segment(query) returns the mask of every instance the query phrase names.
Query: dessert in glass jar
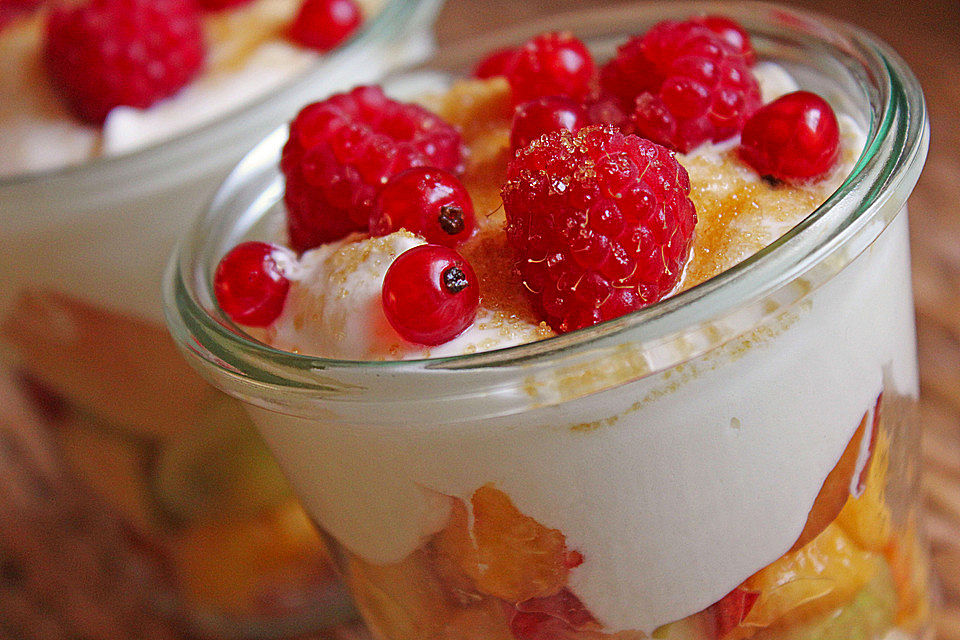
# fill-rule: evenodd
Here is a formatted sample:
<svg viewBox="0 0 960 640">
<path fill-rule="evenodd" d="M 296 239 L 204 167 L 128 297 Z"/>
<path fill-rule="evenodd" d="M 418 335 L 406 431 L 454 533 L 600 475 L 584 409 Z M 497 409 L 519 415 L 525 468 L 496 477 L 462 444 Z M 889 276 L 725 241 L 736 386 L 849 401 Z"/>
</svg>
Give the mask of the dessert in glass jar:
<svg viewBox="0 0 960 640">
<path fill-rule="evenodd" d="M 917 378 L 905 202 L 922 168 L 928 137 L 923 98 L 916 80 L 893 51 L 853 27 L 768 4 L 653 3 L 555 17 L 548 28 L 528 24 L 439 55 L 429 66 L 307 106 L 241 163 L 171 261 L 165 284 L 168 323 L 179 346 L 207 380 L 243 402 L 332 551 L 362 615 L 377 638 L 572 638 L 924 638 L 929 610 L 924 548 L 917 521 Z"/>
<path fill-rule="evenodd" d="M 143 599 L 154 602 L 184 627 L 212 637 L 300 633 L 351 612 L 324 555 L 323 546 L 239 403 L 211 387 L 184 364 L 163 328 L 159 288 L 165 260 L 175 241 L 243 153 L 305 103 L 360 80 L 372 81 L 393 65 L 426 53 L 437 1 L 357 2 L 350 0 L 86 0 L 61 4 L 26 2 L 1 8 L 0 23 L 0 237 L 8 249 L 0 259 L 0 366 L 14 370 L 20 391 L 43 409 L 47 430 L 63 461 L 108 508 L 147 541 L 170 575 L 169 583 L 144 585 Z M 333 9 L 342 20 L 316 19 Z"/>
</svg>

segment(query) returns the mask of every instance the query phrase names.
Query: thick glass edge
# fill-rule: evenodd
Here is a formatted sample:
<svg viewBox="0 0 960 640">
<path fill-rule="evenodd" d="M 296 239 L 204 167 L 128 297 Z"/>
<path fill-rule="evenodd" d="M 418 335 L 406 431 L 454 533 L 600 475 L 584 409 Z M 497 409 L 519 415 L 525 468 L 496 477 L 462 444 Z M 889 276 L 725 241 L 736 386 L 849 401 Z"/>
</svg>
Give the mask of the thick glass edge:
<svg viewBox="0 0 960 640">
<path fill-rule="evenodd" d="M 859 47 L 887 100 L 871 126 L 866 146 L 847 180 L 827 201 L 790 232 L 739 265 L 687 291 L 616 320 L 538 342 L 481 353 L 440 358 L 397 361 L 347 361 L 306 356 L 280 351 L 241 335 L 229 320 L 213 318 L 197 301 L 187 284 L 193 277 L 190 255 L 196 255 L 197 243 L 181 242 L 171 259 L 163 286 L 169 326 L 183 349 L 219 368 L 219 373 L 247 383 L 321 389 L 330 388 L 320 380 L 310 385 L 311 375 L 324 370 L 351 370 L 392 375 L 433 370 L 464 370 L 533 364 L 555 355 L 604 350 L 605 343 L 630 330 L 633 342 L 651 342 L 757 299 L 785 284 L 829 254 L 870 219 L 870 214 L 894 199 L 905 201 L 908 193 L 897 186 L 917 179 L 925 157 L 929 133 L 924 100 L 918 81 L 900 57 L 882 42 L 861 29 L 807 12 L 800 12 L 760 2 L 671 2 L 671 11 L 693 13 L 715 10 L 730 13 L 765 12 L 800 19 L 840 34 Z M 805 233 L 816 224 L 832 224 L 828 235 L 813 246 L 802 245 Z M 839 212 L 839 205 L 856 196 L 861 200 L 847 215 L 834 221 L 829 214 Z M 863 196 L 853 193 L 868 176 L 874 181 Z M 789 256 L 782 253 L 787 244 L 795 248 Z M 269 358 L 269 366 L 257 366 L 262 358 Z M 242 371 L 232 363 L 243 363 Z M 729 295 L 732 288 L 741 295 Z"/>
<path fill-rule="evenodd" d="M 192 127 L 169 138 L 153 142 L 144 147 L 114 155 L 97 157 L 87 162 L 0 178 L 0 189 L 33 184 L 51 180 L 77 178 L 87 175 L 111 173 L 115 168 L 133 162 L 142 162 L 147 165 L 169 152 L 171 148 L 184 144 L 187 140 L 208 135 L 240 124 L 250 113 L 260 110 L 278 94 L 284 93 L 303 82 L 307 82 L 330 65 L 335 65 L 351 56 L 354 52 L 381 42 L 387 42 L 419 20 L 434 15 L 444 0 L 392 0 L 368 23 L 367 27 L 336 50 L 324 55 L 310 68 L 285 83 L 270 94 L 259 97 L 243 106 L 230 110 L 224 118 Z"/>
</svg>

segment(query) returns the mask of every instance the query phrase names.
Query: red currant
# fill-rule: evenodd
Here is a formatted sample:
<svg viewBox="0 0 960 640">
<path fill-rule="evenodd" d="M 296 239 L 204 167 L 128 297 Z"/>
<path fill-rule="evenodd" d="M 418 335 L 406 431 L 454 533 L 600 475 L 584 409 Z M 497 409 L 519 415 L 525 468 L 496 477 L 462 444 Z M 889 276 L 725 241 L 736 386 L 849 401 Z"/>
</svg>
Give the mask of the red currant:
<svg viewBox="0 0 960 640">
<path fill-rule="evenodd" d="M 512 90 L 514 102 L 518 104 L 540 97 L 558 95 L 580 100 L 588 96 L 593 88 L 594 83 L 595 67 L 591 54 L 582 42 L 569 33 L 545 33 L 535 37 L 521 47 L 509 64 L 506 75 Z"/>
<path fill-rule="evenodd" d="M 293 260 L 293 255 L 285 248 L 263 242 L 245 242 L 233 248 L 220 262 L 214 274 L 214 292 L 220 306 L 232 320 L 243 325 L 261 327 L 270 325 L 282 312 L 290 284 L 284 273 L 283 264 Z"/>
<path fill-rule="evenodd" d="M 693 21 L 701 24 L 720 36 L 738 52 L 742 55 L 745 61 L 751 66 L 755 61 L 755 54 L 748 33 L 739 23 L 729 18 L 718 15 L 709 15 L 693 19 Z"/>
<path fill-rule="evenodd" d="M 364 18 L 356 0 L 304 0 L 298 14 L 290 27 L 290 37 L 299 44 L 322 52 L 330 51 L 347 39 L 359 27 Z"/>
<path fill-rule="evenodd" d="M 468 262 L 452 249 L 441 245 L 427 244 L 415 247 L 398 256 L 388 269 L 383 282 L 382 297 L 384 312 L 391 326 L 405 339 L 411 342 L 433 346 L 449 341 L 464 331 L 474 320 L 479 304 L 479 293 L 476 275 Z"/>
<path fill-rule="evenodd" d="M 741 157 L 761 175 L 788 182 L 800 182 L 824 176 L 834 165 L 839 155 L 839 126 L 835 115 L 829 104 L 818 95 L 803 90 L 783 96 L 758 110 L 746 123 L 742 133 L 740 151 Z"/>
<path fill-rule="evenodd" d="M 517 52 L 517 48 L 509 47 L 494 50 L 481 60 L 473 69 L 472 76 L 479 79 L 487 79 L 492 77 L 504 75 Z"/>
<path fill-rule="evenodd" d="M 560 96 L 549 96 L 527 102 L 517 107 L 513 118 L 511 130 L 511 146 L 514 151 L 527 146 L 542 135 L 556 130 L 563 129 L 574 132 L 589 124 L 586 109 L 580 104 L 568 98 Z"/>
<path fill-rule="evenodd" d="M 474 209 L 469 195 L 459 180 L 452 174 L 444 170 L 427 167 L 419 167 L 404 171 L 391 179 L 379 192 L 370 219 L 370 233 L 375 236 L 386 235 L 402 228 L 422 236 L 427 242 L 452 247 L 460 246 L 471 235 L 475 227 Z"/>
</svg>

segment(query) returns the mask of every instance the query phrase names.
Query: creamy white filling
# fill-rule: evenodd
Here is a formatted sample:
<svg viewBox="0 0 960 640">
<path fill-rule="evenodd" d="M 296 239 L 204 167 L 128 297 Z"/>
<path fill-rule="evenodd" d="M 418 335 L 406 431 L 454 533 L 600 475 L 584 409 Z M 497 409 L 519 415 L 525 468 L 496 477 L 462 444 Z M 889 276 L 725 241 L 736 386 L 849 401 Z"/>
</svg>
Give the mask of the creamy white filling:
<svg viewBox="0 0 960 640">
<path fill-rule="evenodd" d="M 273 346 L 291 352 L 348 360 L 386 360 L 440 357 L 483 351 L 532 341 L 538 338 L 538 327 L 515 318 L 505 318 L 482 306 L 471 325 L 454 339 L 437 346 L 426 346 L 409 342 L 399 335 L 388 322 L 381 303 L 381 290 L 386 271 L 395 259 L 406 250 L 426 243 L 419 237 L 404 230 L 382 237 L 370 238 L 358 236 L 320 246 L 304 253 L 301 259 L 284 266 L 291 286 L 282 314 L 269 328 L 252 333 Z"/>
</svg>

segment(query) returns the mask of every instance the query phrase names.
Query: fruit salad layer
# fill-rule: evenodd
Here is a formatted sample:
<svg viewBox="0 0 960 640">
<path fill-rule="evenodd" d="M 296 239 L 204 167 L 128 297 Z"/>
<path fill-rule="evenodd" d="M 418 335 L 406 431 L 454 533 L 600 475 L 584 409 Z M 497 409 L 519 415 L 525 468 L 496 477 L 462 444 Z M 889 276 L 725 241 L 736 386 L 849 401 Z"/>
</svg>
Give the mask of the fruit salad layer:
<svg viewBox="0 0 960 640">
<path fill-rule="evenodd" d="M 771 310 L 759 325 L 706 354 L 657 374 L 639 375 L 627 343 L 623 361 L 598 362 L 596 375 L 623 376 L 618 384 L 585 394 L 591 371 L 557 371 L 556 387 L 571 395 L 540 403 L 540 386 L 508 379 L 493 394 L 536 396 L 521 413 L 474 417 L 466 389 L 462 412 L 438 423 L 431 412 L 388 416 L 371 406 L 366 417 L 332 397 L 314 417 L 251 408 L 251 413 L 311 516 L 330 538 L 357 603 L 374 632 L 382 638 L 497 638 L 521 640 L 671 638 L 874 638 L 918 631 L 926 615 L 922 555 L 909 513 L 897 512 L 890 498 L 907 482 L 898 457 L 917 388 L 905 216 L 901 216 L 863 254 L 815 292 L 800 278 L 801 303 Z M 286 243 L 246 242 L 227 252 L 214 273 L 214 290 L 222 310 L 253 336 L 281 350 L 336 359 L 363 360 L 439 357 L 495 349 L 587 328 L 658 302 L 734 266 L 798 224 L 844 181 L 865 143 L 860 127 L 769 61 L 759 61 L 742 26 L 722 16 L 700 16 L 662 23 L 628 39 L 602 64 L 570 33 L 547 33 L 481 61 L 473 77 L 415 105 L 392 100 L 377 87 L 363 87 L 305 107 L 291 124 L 280 165 L 285 178 Z"/>
<path fill-rule="evenodd" d="M 55 8 L 40 0 L 0 6 L 0 148 L 0 178 L 78 164 L 100 155 L 114 155 L 138 149 L 224 116 L 243 104 L 262 98 L 309 68 L 321 55 L 348 39 L 366 17 L 379 10 L 381 0 L 83 0 Z"/>
</svg>

